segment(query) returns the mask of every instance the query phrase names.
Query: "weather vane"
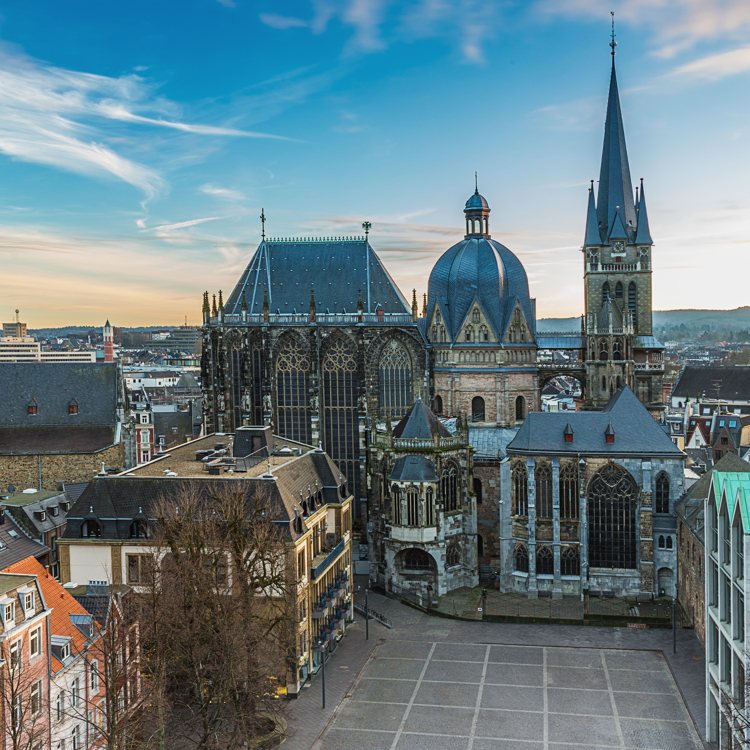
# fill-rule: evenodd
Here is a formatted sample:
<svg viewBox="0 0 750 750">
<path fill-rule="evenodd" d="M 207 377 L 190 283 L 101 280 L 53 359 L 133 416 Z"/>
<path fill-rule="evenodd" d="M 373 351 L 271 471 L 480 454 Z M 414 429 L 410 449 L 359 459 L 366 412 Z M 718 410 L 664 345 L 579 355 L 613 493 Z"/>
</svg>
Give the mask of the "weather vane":
<svg viewBox="0 0 750 750">
<path fill-rule="evenodd" d="M 265 222 L 266 218 L 264 214 L 264 209 L 262 208 L 260 217 L 262 224 L 262 239 L 265 239 Z"/>
<path fill-rule="evenodd" d="M 615 48 L 617 46 L 617 42 L 615 41 L 614 18 L 614 11 L 611 11 L 612 23 L 611 39 L 610 46 L 612 50 L 611 54 L 614 57 L 616 53 Z"/>
<path fill-rule="evenodd" d="M 366 221 L 362 223 L 363 230 L 364 228 L 366 241 L 367 241 L 369 233 L 369 229 L 370 230 L 372 226 L 371 222 L 367 221 Z"/>
</svg>

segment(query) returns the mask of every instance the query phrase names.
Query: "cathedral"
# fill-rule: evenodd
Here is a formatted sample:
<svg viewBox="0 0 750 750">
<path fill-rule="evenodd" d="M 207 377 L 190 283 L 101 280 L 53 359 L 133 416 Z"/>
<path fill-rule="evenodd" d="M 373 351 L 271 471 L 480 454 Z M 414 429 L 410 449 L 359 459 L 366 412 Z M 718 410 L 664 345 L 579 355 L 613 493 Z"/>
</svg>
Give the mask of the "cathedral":
<svg viewBox="0 0 750 750">
<path fill-rule="evenodd" d="M 679 456 L 654 434 L 640 447 L 621 432 L 613 445 L 608 431 L 631 429 L 626 412 L 635 409 L 658 418 L 662 405 L 663 347 L 652 335 L 651 242 L 643 183 L 632 189 L 612 48 L 611 79 L 598 191 L 589 190 L 583 246 L 584 311 L 579 334 L 537 332 L 536 306 L 523 265 L 513 252 L 491 236 L 490 206 L 476 188 L 464 206 L 465 236 L 436 260 L 423 304 L 402 294 L 369 242 L 369 223 L 363 236 L 278 238 L 264 236 L 230 296 L 204 294 L 202 376 L 205 432 L 232 432 L 242 425 L 271 425 L 274 434 L 324 449 L 355 488 L 355 516 L 367 531 L 371 583 L 387 590 L 411 593 L 424 603 L 456 587 L 478 585 L 480 570 L 490 574 L 501 588 L 526 591 L 529 596 L 577 594 L 590 586 L 626 593 L 653 592 L 657 585 L 671 586 L 672 557 L 653 552 L 653 528 L 671 529 L 671 499 L 682 483 Z M 578 379 L 582 393 L 573 424 L 547 429 L 549 414 L 541 413 L 540 389 L 559 375 Z M 601 517 L 596 516 L 596 534 L 588 525 L 590 483 L 600 486 Z M 656 522 L 651 509 L 658 474 L 670 487 Z M 597 471 L 606 470 L 612 482 L 621 476 L 625 485 L 607 495 Z M 644 435 L 661 430 L 655 418 L 637 422 Z M 592 455 L 586 471 L 577 462 L 587 450 Z M 600 551 L 613 546 L 621 551 L 608 556 Z M 561 501 L 570 516 L 561 521 Z M 653 459 L 654 469 L 638 469 Z M 575 469 L 566 468 L 576 452 Z"/>
</svg>

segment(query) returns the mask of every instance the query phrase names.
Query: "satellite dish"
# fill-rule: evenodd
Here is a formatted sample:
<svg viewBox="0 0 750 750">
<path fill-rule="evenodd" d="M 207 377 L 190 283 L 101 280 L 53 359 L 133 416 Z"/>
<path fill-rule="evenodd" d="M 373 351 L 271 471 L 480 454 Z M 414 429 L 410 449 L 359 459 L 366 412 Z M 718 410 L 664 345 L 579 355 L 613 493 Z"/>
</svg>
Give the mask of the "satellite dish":
<svg viewBox="0 0 750 750">
<path fill-rule="evenodd" d="M 7 489 L 7 491 L 11 494 L 15 493 L 16 489 L 13 485 L 9 485 Z"/>
</svg>

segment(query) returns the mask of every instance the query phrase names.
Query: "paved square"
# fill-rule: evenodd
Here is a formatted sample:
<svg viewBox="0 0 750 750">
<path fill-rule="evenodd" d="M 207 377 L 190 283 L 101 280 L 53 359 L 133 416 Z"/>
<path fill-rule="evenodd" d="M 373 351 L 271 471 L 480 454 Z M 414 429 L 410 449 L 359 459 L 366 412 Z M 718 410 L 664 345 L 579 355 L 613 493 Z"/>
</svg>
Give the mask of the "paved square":
<svg viewBox="0 0 750 750">
<path fill-rule="evenodd" d="M 702 750 L 702 744 L 662 654 L 649 651 L 433 642 L 417 643 L 393 640 L 380 644 L 336 713 L 320 747 L 329 749 L 386 750 L 564 750 L 617 748 L 621 750 Z"/>
</svg>

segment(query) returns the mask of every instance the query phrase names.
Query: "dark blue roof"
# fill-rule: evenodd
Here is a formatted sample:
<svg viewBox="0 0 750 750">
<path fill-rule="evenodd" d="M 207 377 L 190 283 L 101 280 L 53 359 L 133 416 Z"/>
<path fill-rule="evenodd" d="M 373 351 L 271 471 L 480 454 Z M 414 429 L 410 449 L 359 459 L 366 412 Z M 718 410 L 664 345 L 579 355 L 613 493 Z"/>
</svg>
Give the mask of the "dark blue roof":
<svg viewBox="0 0 750 750">
<path fill-rule="evenodd" d="M 411 313 L 411 308 L 388 273 L 369 243 L 363 239 L 339 240 L 324 240 L 316 241 L 282 241 L 268 240 L 261 243 L 225 305 L 225 314 L 241 314 L 243 291 L 247 301 L 248 314 L 262 314 L 264 295 L 267 289 L 271 313 L 308 313 L 310 306 L 310 291 L 314 288 L 317 312 L 356 314 L 359 291 L 361 289 L 364 312 Z"/>
<path fill-rule="evenodd" d="M 398 458 L 388 479 L 392 481 L 427 482 L 437 482 L 438 478 L 434 464 L 428 458 L 421 456 L 404 456 Z"/>
<path fill-rule="evenodd" d="M 407 438 L 432 439 L 436 427 L 441 437 L 450 437 L 450 433 L 439 421 L 434 414 L 419 397 L 410 410 L 399 422 L 393 431 L 393 436 L 397 438 Z"/>
<path fill-rule="evenodd" d="M 493 328 L 498 339 L 502 340 L 517 299 L 534 335 L 536 327 L 534 310 L 529 295 L 528 279 L 522 263 L 508 248 L 494 240 L 481 237 L 469 237 L 454 245 L 438 259 L 430 275 L 428 289 L 428 320 L 432 319 L 435 304 L 439 304 L 451 340 L 455 340 L 474 302 L 478 301 Z"/>
<path fill-rule="evenodd" d="M 484 197 L 479 194 L 477 190 L 467 201 L 464 210 L 481 210 L 490 211 L 489 205 Z"/>
</svg>

